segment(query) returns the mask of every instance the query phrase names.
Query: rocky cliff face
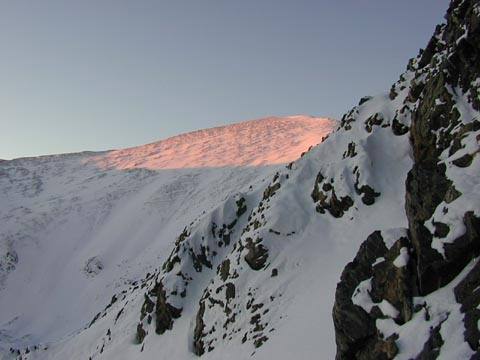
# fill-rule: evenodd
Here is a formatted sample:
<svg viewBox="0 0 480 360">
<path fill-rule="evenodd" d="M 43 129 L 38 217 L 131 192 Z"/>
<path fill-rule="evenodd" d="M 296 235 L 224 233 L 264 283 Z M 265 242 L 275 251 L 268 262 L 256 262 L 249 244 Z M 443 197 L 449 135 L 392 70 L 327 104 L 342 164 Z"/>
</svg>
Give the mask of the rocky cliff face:
<svg viewBox="0 0 480 360">
<path fill-rule="evenodd" d="M 473 0 L 453 0 L 447 13 L 445 24 L 439 25 L 425 50 L 409 63 L 407 70 L 390 90 L 391 101 L 406 93 L 393 121 L 398 133 L 409 132 L 414 167 L 408 173 L 406 183 L 405 210 L 409 227 L 402 231 L 374 231 L 363 244 L 354 259 L 344 270 L 337 288 L 333 314 L 336 333 L 337 359 L 374 359 L 413 358 L 417 359 L 448 358 L 477 358 L 480 354 L 479 347 L 480 333 L 478 328 L 480 296 L 480 265 L 476 259 L 480 252 L 480 231 L 479 162 L 480 120 L 478 116 L 480 108 L 480 2 Z"/>
</svg>

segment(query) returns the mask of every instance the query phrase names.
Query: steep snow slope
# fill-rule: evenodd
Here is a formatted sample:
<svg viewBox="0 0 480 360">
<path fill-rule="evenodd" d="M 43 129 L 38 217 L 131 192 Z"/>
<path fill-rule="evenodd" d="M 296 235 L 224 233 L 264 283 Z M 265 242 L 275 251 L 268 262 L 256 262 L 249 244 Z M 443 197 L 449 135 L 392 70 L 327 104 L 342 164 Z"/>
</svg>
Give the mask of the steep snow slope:
<svg viewBox="0 0 480 360">
<path fill-rule="evenodd" d="M 405 94 L 391 102 L 386 94 L 372 99 L 351 111 L 359 120 L 349 125 L 350 130 L 341 129 L 293 164 L 278 169 L 267 181 L 237 188 L 220 206 L 189 223 L 178 237 L 167 260 L 153 269 L 124 293 L 118 289 L 113 304 L 104 311 L 101 307 L 91 327 L 50 346 L 48 350 L 35 351 L 30 357 L 61 359 L 68 355 L 72 358 L 134 358 L 189 359 L 201 355 L 207 359 L 244 359 L 253 354 L 257 359 L 278 358 L 331 358 L 335 356 L 334 333 L 331 318 L 335 286 L 344 264 L 353 257 L 360 242 L 374 230 L 408 226 L 404 206 L 406 174 L 412 165 L 408 135 L 394 135 L 391 123 Z M 371 116 L 382 112 L 382 125 L 376 124 L 370 129 Z M 396 151 L 382 151 L 392 147 Z"/>
<path fill-rule="evenodd" d="M 110 300 L 113 295 L 127 288 L 168 256 L 175 238 L 185 226 L 210 212 L 229 195 L 264 182 L 266 177 L 285 163 L 295 159 L 330 132 L 334 122 L 325 119 L 297 116 L 286 118 L 269 118 L 201 131 L 130 149 L 97 153 L 83 153 L 20 159 L 2 162 L 0 169 L 0 345 L 4 352 L 9 348 L 31 348 L 38 344 L 54 343 L 82 329 Z"/>
<path fill-rule="evenodd" d="M 412 165 L 408 135 L 397 133 L 392 124 L 406 95 L 406 91 L 392 101 L 387 94 L 365 100 L 349 113 L 357 120 L 350 123 L 346 115 L 341 129 L 296 162 L 270 175 L 268 181 L 238 187 L 216 208 L 195 219 L 184 221 L 185 229 L 179 235 L 167 260 L 160 259 L 137 284 L 122 292 L 123 288 L 116 289 L 114 301 L 105 311 L 101 310 L 90 327 L 49 346 L 48 350 L 30 352 L 30 357 L 63 359 L 68 353 L 71 358 L 161 358 L 189 359 L 201 354 L 208 359 L 245 359 L 255 352 L 255 358 L 325 357 L 330 359 L 335 355 L 334 334 L 331 318 L 335 286 L 344 263 L 353 257 L 359 243 L 374 230 L 408 226 L 404 206 L 406 174 Z"/>
<path fill-rule="evenodd" d="M 398 105 L 386 96 L 380 96 L 353 110 L 360 120 L 347 132 L 343 130 L 330 136 L 325 142 L 288 167 L 276 168 L 266 182 L 240 182 L 238 176 L 251 181 L 243 170 L 235 175 L 234 186 L 227 186 L 225 192 L 230 194 L 223 203 L 204 213 L 200 210 L 192 212 L 201 216 L 188 218 L 183 215 L 177 222 L 186 226 L 183 232 L 177 227 L 178 238 L 167 261 L 160 254 L 167 249 L 148 247 L 136 241 L 133 250 L 124 253 L 131 255 L 122 267 L 126 268 L 139 261 L 159 266 L 145 268 L 140 280 L 140 270 L 135 273 L 138 282 L 129 286 L 110 286 L 108 296 L 115 294 L 114 302 L 104 311 L 106 303 L 88 304 L 99 311 L 99 315 L 90 327 L 48 345 L 48 350 L 29 351 L 28 358 L 138 358 L 187 359 L 203 352 L 206 359 L 247 358 L 253 353 L 260 359 L 275 356 L 279 358 L 323 356 L 331 359 L 335 352 L 331 313 L 335 285 L 344 263 L 352 257 L 359 242 L 380 225 L 384 228 L 407 225 L 403 210 L 405 176 L 411 165 L 408 136 L 395 136 L 389 124 Z M 120 222 L 108 226 L 111 232 L 102 236 L 116 248 L 114 239 L 137 223 L 137 210 L 128 205 L 128 222 L 123 215 Z M 385 114 L 383 124 L 370 133 L 366 131 L 364 122 L 377 112 Z M 94 317 L 93 311 L 79 311 L 73 308 L 86 326 Z M 105 260 L 106 266 L 94 279 L 113 278 L 107 272 L 110 264 L 112 273 L 118 269 Z M 83 255 L 83 260 L 106 253 L 94 245 Z M 368 183 L 380 196 L 369 198 L 365 187 Z M 51 328 L 59 326 L 58 321 L 52 320 Z M 381 151 L 393 145 L 396 151 Z M 163 243 L 171 249 L 171 238 Z M 78 270 L 83 264 L 79 261 L 73 268 Z M 119 212 L 126 202 L 115 206 Z M 65 282 L 72 282 L 70 273 Z M 320 191 L 325 191 L 325 197 L 320 196 Z M 352 151 L 352 141 L 357 145 Z M 142 322 L 139 326 L 143 306 Z"/>
</svg>

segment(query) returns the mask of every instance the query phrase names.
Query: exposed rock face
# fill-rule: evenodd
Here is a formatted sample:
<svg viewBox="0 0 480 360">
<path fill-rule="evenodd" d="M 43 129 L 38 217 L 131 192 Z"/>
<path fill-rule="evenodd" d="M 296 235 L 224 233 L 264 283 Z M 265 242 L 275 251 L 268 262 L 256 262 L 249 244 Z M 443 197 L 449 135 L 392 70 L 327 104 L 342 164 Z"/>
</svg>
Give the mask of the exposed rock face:
<svg viewBox="0 0 480 360">
<path fill-rule="evenodd" d="M 317 176 L 315 184 L 311 196 L 314 202 L 317 203 L 316 211 L 324 215 L 326 209 L 333 217 L 338 218 L 342 217 L 344 214 L 354 203 L 351 197 L 347 195 L 346 196 L 338 197 L 335 191 L 334 185 L 332 185 L 333 179 L 326 181 L 325 177 L 319 172 Z"/>
<path fill-rule="evenodd" d="M 372 234 L 362 245 L 354 260 L 349 263 L 342 274 L 341 280 L 337 288 L 335 304 L 333 314 L 336 327 L 337 347 L 340 358 L 354 357 L 360 347 L 364 345 L 368 339 L 375 335 L 376 331 L 374 321 L 367 313 L 358 308 L 353 303 L 351 299 L 356 288 L 361 282 L 372 276 L 372 269 L 371 264 L 385 253 L 386 249 L 380 234 L 378 232 Z"/>
<path fill-rule="evenodd" d="M 370 235 L 360 248 L 354 260 L 348 264 L 342 274 L 341 280 L 337 288 L 336 299 L 333 314 L 336 327 L 338 358 L 345 359 L 393 358 L 398 350 L 395 344 L 395 335 L 384 340 L 375 325 L 375 321 L 392 315 L 397 322 L 404 323 L 412 318 L 412 292 L 415 287 L 413 274 L 412 261 L 407 266 L 397 267 L 395 261 L 409 242 L 400 230 L 395 234 L 385 234 L 391 238 L 389 242 L 393 240 L 392 235 L 401 235 L 390 249 L 386 246 L 381 231 L 376 231 Z M 371 299 L 371 304 L 361 304 L 362 290 L 368 291 Z M 366 312 L 362 305 L 370 309 Z M 392 308 L 399 309 L 390 313 Z M 363 290 L 362 284 L 367 284 Z"/>
<path fill-rule="evenodd" d="M 453 1 L 447 15 L 447 25 L 437 27 L 434 36 L 420 58 L 417 74 L 426 74 L 424 82 L 420 82 L 422 89 L 415 92 L 411 90 L 411 101 L 420 101 L 417 109 L 412 114 L 411 139 L 415 163 L 407 179 L 407 191 L 406 208 L 410 226 L 412 244 L 415 248 L 418 263 L 419 289 L 421 294 L 426 294 L 449 282 L 470 259 L 468 255 L 461 259 L 457 257 L 444 259 L 430 247 L 432 234 L 424 227 L 425 221 L 430 218 L 440 203 L 445 200 L 452 183 L 446 176 L 446 164 L 441 162 L 440 156 L 447 148 L 452 156 L 458 149 L 459 143 L 467 128 L 480 128 L 477 120 L 467 126 L 461 124 L 458 108 L 449 89 L 457 86 L 465 93 L 470 92 L 475 95 L 471 97 L 471 104 L 474 109 L 479 110 L 478 95 L 478 87 L 471 85 L 480 75 L 480 55 L 479 51 L 480 35 L 479 17 L 475 10 L 476 1 Z M 471 162 L 472 154 L 466 154 L 452 163 L 457 166 L 468 166 Z M 447 52 L 443 60 L 437 65 L 436 60 L 442 52 Z M 476 249 L 472 248 L 471 256 L 479 253 L 478 244 Z M 458 269 L 450 272 L 452 266 Z"/>
<path fill-rule="evenodd" d="M 260 270 L 265 264 L 267 260 L 268 256 L 268 251 L 264 248 L 262 244 L 255 242 L 250 238 L 247 238 L 245 247 L 248 251 L 245 256 L 245 260 L 250 267 L 254 270 Z"/>
<path fill-rule="evenodd" d="M 400 336 L 404 345 L 409 337 L 399 332 L 411 323 L 429 325 L 423 347 L 413 352 L 409 358 L 432 359 L 439 355 L 446 340 L 441 330 L 443 325 L 460 319 L 464 339 L 470 347 L 463 352 L 473 359 L 480 356 L 478 323 L 480 296 L 475 291 L 480 285 L 480 269 L 474 259 L 480 254 L 480 203 L 473 203 L 464 192 L 468 187 L 460 180 L 462 176 L 469 177 L 471 183 L 478 183 L 478 175 L 470 168 L 478 162 L 478 141 L 479 119 L 472 115 L 480 110 L 479 84 L 480 70 L 480 2 L 473 0 L 453 0 L 447 13 L 447 24 L 439 25 L 427 47 L 417 58 L 410 61 L 407 71 L 401 78 L 401 82 L 410 78 L 408 95 L 404 99 L 400 112 L 411 125 L 394 118 L 392 125 L 394 136 L 409 132 L 414 163 L 407 177 L 405 207 L 409 227 L 401 237 L 379 231 L 372 233 L 360 248 L 354 260 L 345 267 L 338 285 L 333 313 L 336 333 L 337 359 L 392 359 L 399 353 L 398 340 Z M 461 310 L 438 306 L 434 296 L 441 291 L 442 296 L 452 296 Z M 366 131 L 371 132 L 373 125 L 381 124 L 376 115 L 367 125 Z M 390 99 L 396 99 L 399 92 L 395 84 L 390 92 Z"/>
<path fill-rule="evenodd" d="M 163 287 L 162 281 L 157 286 L 156 319 L 156 328 L 155 330 L 157 334 L 163 334 L 167 330 L 171 330 L 173 323 L 173 319 L 180 317 L 182 308 L 181 310 L 173 306 L 166 301 L 166 293 Z"/>
<path fill-rule="evenodd" d="M 193 341 L 194 350 L 195 354 L 199 356 L 203 355 L 205 351 L 203 338 L 205 325 L 203 320 L 203 316 L 205 312 L 205 304 L 204 302 L 200 302 L 199 309 L 196 316 L 196 325 L 194 331 L 194 343 Z"/>
</svg>

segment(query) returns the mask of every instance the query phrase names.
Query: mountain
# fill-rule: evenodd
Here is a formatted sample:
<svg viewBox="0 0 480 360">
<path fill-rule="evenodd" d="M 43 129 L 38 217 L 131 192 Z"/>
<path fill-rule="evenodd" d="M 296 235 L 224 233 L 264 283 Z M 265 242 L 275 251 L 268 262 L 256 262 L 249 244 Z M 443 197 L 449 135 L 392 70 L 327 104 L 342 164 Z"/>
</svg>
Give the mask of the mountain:
<svg viewBox="0 0 480 360">
<path fill-rule="evenodd" d="M 90 322 L 97 312 L 110 302 L 113 295 L 122 292 L 166 259 L 177 236 L 189 224 L 210 213 L 230 195 L 250 191 L 249 186 L 263 183 L 279 168 L 296 159 L 311 146 L 319 143 L 333 128 L 334 121 L 304 116 L 272 117 L 182 135 L 155 143 L 130 149 L 95 153 L 91 152 L 18 159 L 0 163 L 0 305 L 0 348 L 9 355 L 8 348 L 23 349 L 53 345 L 65 338 L 69 339 Z M 29 356 L 50 356 L 50 352 L 40 355 L 31 352 Z"/>
<path fill-rule="evenodd" d="M 3 197 L 10 201 L 0 220 L 8 241 L 18 249 L 3 260 L 4 282 L 0 300 L 2 347 L 13 347 L 5 356 L 33 359 L 219 359 L 333 359 L 474 359 L 479 357 L 480 280 L 477 256 L 480 251 L 480 201 L 479 168 L 480 116 L 479 83 L 480 5 L 478 0 L 452 0 L 445 23 L 438 26 L 427 47 L 408 63 L 407 69 L 387 93 L 364 98 L 342 118 L 335 130 L 323 142 L 289 164 L 242 166 L 190 168 L 198 159 L 179 169 L 149 159 L 155 151 L 135 156 L 135 149 L 103 154 L 81 154 L 1 163 Z M 202 144 L 188 154 L 202 154 Z M 135 168 L 138 161 L 146 168 Z"/>
</svg>

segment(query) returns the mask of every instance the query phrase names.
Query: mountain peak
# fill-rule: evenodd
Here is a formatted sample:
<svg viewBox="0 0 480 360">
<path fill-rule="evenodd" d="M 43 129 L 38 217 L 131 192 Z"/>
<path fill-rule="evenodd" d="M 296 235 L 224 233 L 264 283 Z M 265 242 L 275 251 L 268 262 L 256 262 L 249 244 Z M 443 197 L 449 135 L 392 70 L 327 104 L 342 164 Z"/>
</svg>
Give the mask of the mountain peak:
<svg viewBox="0 0 480 360">
<path fill-rule="evenodd" d="M 321 142 L 323 137 L 333 130 L 335 123 L 332 119 L 300 115 L 283 117 L 269 117 L 253 120 L 182 134 L 163 140 L 141 146 L 112 151 L 95 156 L 89 159 L 103 168 L 129 169 L 134 168 L 161 169 L 201 168 L 247 166 L 258 166 L 287 163 L 296 159 L 310 147 Z"/>
</svg>

